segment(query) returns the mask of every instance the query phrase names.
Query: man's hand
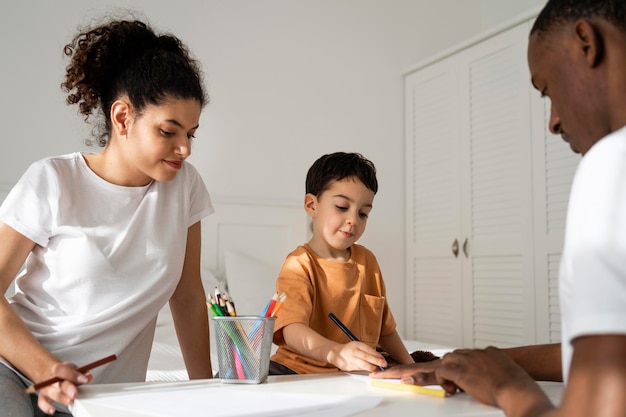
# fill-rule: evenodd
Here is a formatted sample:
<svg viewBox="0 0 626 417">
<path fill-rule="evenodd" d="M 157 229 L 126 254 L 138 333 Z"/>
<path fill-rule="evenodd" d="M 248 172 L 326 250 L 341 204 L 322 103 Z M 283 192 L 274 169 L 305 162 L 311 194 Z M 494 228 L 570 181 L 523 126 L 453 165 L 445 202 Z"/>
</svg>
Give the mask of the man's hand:
<svg viewBox="0 0 626 417">
<path fill-rule="evenodd" d="M 553 407 L 546 395 L 529 375 L 505 353 L 495 347 L 489 347 L 485 349 L 460 349 L 445 355 L 441 360 L 441 364 L 435 371 L 437 382 L 445 388 L 451 384 L 455 385 L 481 402 L 485 404 L 502 408 L 507 415 L 536 415 Z"/>
</svg>

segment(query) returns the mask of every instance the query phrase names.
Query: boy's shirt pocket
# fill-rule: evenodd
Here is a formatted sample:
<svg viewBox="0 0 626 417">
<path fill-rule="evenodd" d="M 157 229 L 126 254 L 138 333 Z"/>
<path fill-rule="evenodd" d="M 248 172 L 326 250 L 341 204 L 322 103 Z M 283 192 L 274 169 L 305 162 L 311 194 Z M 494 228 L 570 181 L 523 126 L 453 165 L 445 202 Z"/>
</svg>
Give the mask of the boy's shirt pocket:
<svg viewBox="0 0 626 417">
<path fill-rule="evenodd" d="M 359 309 L 360 325 L 360 338 L 362 342 L 367 344 L 372 347 L 376 347 L 380 338 L 385 302 L 385 298 L 380 296 L 376 296 L 363 293 Z"/>
</svg>

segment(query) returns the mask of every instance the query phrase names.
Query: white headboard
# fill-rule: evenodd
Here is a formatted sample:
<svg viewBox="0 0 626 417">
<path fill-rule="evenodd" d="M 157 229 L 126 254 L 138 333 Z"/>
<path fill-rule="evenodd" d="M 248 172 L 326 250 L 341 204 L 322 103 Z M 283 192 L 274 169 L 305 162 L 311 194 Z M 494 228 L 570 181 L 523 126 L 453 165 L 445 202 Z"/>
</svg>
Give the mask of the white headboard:
<svg viewBox="0 0 626 417">
<path fill-rule="evenodd" d="M 214 199 L 213 204 L 216 211 L 202 221 L 202 250 L 203 274 L 206 286 L 206 276 L 213 274 L 219 281 L 226 278 L 228 288 L 220 288 L 228 291 L 235 301 L 238 314 L 259 314 L 265 302 L 274 294 L 275 280 L 286 256 L 299 245 L 305 243 L 309 236 L 308 217 L 301 204 L 280 203 L 280 204 L 257 201 Z M 213 288 L 204 288 L 209 292 Z"/>
</svg>

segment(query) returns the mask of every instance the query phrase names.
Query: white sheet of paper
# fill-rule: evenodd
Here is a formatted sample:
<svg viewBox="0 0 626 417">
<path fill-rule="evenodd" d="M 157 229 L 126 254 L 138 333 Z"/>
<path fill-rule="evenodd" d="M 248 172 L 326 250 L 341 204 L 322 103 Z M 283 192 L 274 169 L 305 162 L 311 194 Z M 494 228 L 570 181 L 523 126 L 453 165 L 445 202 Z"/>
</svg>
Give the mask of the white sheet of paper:
<svg viewBox="0 0 626 417">
<path fill-rule="evenodd" d="M 312 417 L 333 415 L 338 417 L 351 415 L 374 407 L 382 401 L 382 397 L 369 396 L 357 397 L 338 395 L 304 394 L 280 393 L 263 391 L 239 390 L 219 385 L 191 387 L 184 388 L 139 390 L 99 395 L 91 398 L 77 399 L 72 410 L 74 417 L 94 417 L 90 410 L 108 411 L 110 415 L 165 417 L 186 417 L 194 415 L 203 415 L 233 417 L 248 416 L 303 416 Z"/>
</svg>

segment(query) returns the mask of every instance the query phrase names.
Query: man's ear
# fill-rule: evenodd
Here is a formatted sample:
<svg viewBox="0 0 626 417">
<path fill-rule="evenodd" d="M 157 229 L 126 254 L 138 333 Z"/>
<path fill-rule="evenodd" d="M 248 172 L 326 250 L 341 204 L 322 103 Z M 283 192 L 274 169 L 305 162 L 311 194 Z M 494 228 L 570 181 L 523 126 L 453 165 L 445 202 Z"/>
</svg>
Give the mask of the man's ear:
<svg viewBox="0 0 626 417">
<path fill-rule="evenodd" d="M 125 100 L 119 99 L 114 102 L 111 107 L 110 115 L 112 124 L 112 128 L 120 135 L 126 135 L 128 130 L 128 126 L 131 118 L 132 110 L 132 106 Z"/>
<path fill-rule="evenodd" d="M 576 23 L 575 29 L 577 42 L 580 46 L 580 49 L 584 56 L 590 68 L 593 68 L 599 65 L 603 58 L 604 52 L 604 40 L 602 35 L 595 26 L 588 21 L 584 20 L 581 20 Z"/>
<path fill-rule="evenodd" d="M 305 196 L 304 201 L 304 206 L 305 210 L 311 217 L 315 217 L 316 211 L 317 201 L 317 197 L 311 193 L 307 193 Z"/>
</svg>

